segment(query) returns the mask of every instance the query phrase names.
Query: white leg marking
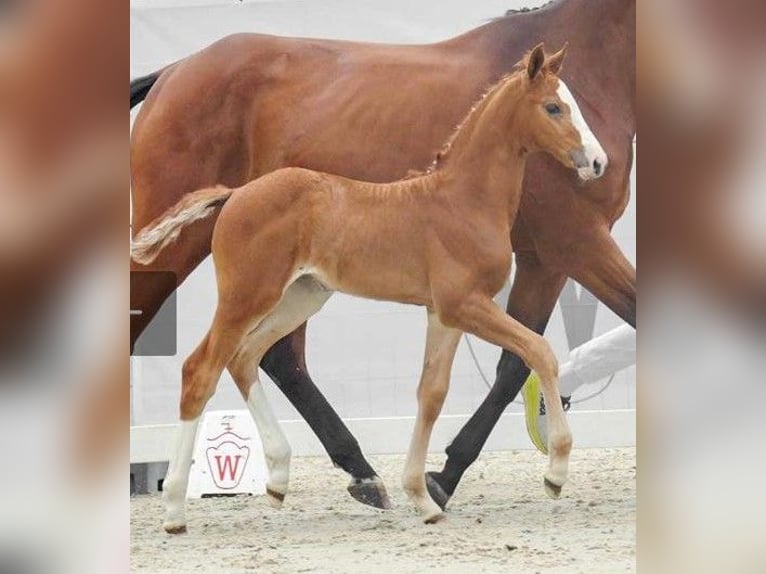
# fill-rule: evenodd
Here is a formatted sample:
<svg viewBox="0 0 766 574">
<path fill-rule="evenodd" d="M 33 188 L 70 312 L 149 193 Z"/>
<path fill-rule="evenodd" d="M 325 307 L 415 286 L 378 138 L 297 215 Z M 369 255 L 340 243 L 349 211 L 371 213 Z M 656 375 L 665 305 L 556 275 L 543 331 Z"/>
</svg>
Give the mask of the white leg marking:
<svg viewBox="0 0 766 574">
<path fill-rule="evenodd" d="M 267 487 L 272 505 L 280 507 L 288 488 L 290 468 L 291 448 L 269 404 L 261 383 L 257 379 L 251 387 L 247 403 L 249 409 L 256 423 L 264 450 L 265 458 L 269 472 L 269 479 Z"/>
<path fill-rule="evenodd" d="M 545 487 L 547 493 L 553 498 L 559 498 L 561 488 L 567 480 L 569 455 L 571 450 L 572 437 L 561 402 L 559 389 L 556 379 L 547 381 L 541 378 L 541 387 L 547 415 L 548 439 L 549 467 L 544 476 L 547 481 Z M 548 483 L 549 481 L 553 486 L 552 488 Z"/>
<path fill-rule="evenodd" d="M 230 366 L 230 371 L 240 386 L 246 388 L 248 383 L 252 382 L 246 401 L 259 432 L 269 473 L 267 488 L 269 492 L 269 502 L 279 508 L 288 489 L 291 452 L 290 446 L 269 404 L 262 386 L 258 379 L 258 366 L 265 352 L 280 339 L 294 330 L 320 309 L 332 293 L 319 285 L 312 277 L 303 276 L 297 278 L 285 291 L 282 299 L 274 310 L 262 320 L 257 329 L 250 334 Z"/>
<path fill-rule="evenodd" d="M 166 514 L 164 524 L 165 530 L 169 532 L 179 532 L 185 529 L 186 525 L 185 512 L 185 500 L 193 454 L 193 450 L 199 418 L 189 421 L 181 421 L 177 431 L 175 449 L 171 457 L 167 475 L 163 485 L 163 497 L 166 508 Z"/>
</svg>

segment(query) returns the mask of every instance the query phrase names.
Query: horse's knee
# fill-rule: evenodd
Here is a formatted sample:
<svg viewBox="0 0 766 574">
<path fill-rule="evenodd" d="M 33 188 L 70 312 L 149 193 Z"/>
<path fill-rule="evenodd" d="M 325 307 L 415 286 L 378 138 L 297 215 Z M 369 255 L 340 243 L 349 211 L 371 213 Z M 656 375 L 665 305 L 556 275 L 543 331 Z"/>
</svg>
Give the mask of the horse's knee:
<svg viewBox="0 0 766 574">
<path fill-rule="evenodd" d="M 496 369 L 496 378 L 493 387 L 498 391 L 491 393 L 492 400 L 499 401 L 503 406 L 507 406 L 510 402 L 514 400 L 531 370 L 519 356 L 504 349 L 502 353 Z"/>
<path fill-rule="evenodd" d="M 424 388 L 418 388 L 418 397 L 419 409 L 421 414 L 427 423 L 432 424 L 438 416 L 440 412 L 447 393 L 447 389 L 446 385 L 435 385 Z"/>
<path fill-rule="evenodd" d="M 530 350 L 528 361 L 530 367 L 535 370 L 540 377 L 543 384 L 556 381 L 558 377 L 558 361 L 552 349 L 546 340 L 541 336 L 535 334 Z"/>
</svg>

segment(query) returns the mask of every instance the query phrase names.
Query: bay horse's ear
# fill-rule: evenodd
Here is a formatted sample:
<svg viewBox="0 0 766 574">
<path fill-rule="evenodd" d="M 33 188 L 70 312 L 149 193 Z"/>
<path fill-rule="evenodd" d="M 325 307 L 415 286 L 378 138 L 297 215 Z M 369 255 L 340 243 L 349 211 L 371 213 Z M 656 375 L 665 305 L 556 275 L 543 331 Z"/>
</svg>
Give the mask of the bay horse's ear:
<svg viewBox="0 0 766 574">
<path fill-rule="evenodd" d="M 568 46 L 568 42 L 566 42 L 562 48 L 557 52 L 548 58 L 545 62 L 545 68 L 555 75 L 559 74 Z"/>
<path fill-rule="evenodd" d="M 544 44 L 540 43 L 530 52 L 527 64 L 527 72 L 530 80 L 534 80 L 542 70 L 545 63 Z"/>
</svg>

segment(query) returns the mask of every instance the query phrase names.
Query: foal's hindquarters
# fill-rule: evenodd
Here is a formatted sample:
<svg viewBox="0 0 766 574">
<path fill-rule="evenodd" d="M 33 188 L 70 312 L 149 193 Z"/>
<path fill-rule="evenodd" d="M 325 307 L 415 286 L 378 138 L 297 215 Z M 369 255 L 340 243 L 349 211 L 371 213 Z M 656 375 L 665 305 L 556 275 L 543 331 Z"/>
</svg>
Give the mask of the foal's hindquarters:
<svg viewBox="0 0 766 574">
<path fill-rule="evenodd" d="M 166 506 L 165 530 L 172 534 L 186 531 L 185 500 L 197 426 L 205 405 L 214 393 L 223 368 L 228 368 L 256 423 L 263 447 L 268 470 L 267 494 L 270 503 L 277 508 L 281 506 L 288 488 L 291 449 L 270 407 L 258 378 L 258 367 L 266 351 L 283 337 L 292 332 L 323 306 L 333 292 L 296 265 L 299 234 L 295 227 L 296 220 L 283 216 L 284 201 L 300 195 L 300 189 L 293 185 L 282 198 L 280 186 L 269 186 L 273 177 L 267 176 L 245 186 L 250 190 L 265 189 L 251 194 L 242 193 L 243 199 L 256 198 L 247 209 L 238 209 L 236 197 L 220 217 L 214 234 L 212 248 L 218 286 L 218 302 L 211 328 L 183 365 L 180 410 L 181 422 L 174 455 L 171 459 L 163 494 Z M 252 213 L 253 217 L 242 217 L 241 213 Z"/>
</svg>

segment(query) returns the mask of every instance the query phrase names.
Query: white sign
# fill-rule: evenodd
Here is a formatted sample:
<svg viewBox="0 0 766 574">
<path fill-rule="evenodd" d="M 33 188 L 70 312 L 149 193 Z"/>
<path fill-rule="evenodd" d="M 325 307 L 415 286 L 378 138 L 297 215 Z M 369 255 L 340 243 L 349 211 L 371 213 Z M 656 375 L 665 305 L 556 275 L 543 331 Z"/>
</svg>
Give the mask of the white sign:
<svg viewBox="0 0 766 574">
<path fill-rule="evenodd" d="M 197 434 L 187 494 L 187 498 L 200 498 L 204 495 L 237 494 L 266 494 L 267 471 L 262 446 L 256 427 L 249 411 L 244 410 L 214 411 L 205 413 Z"/>
</svg>

